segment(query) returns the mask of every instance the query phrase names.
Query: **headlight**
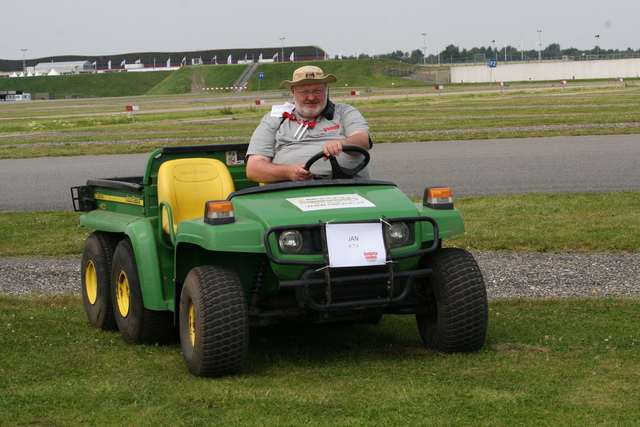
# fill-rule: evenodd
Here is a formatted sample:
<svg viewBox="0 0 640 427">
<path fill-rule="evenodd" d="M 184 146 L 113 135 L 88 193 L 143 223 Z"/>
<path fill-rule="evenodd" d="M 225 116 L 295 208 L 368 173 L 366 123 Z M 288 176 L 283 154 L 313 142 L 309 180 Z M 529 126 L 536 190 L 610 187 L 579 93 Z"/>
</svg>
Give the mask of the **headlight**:
<svg viewBox="0 0 640 427">
<path fill-rule="evenodd" d="M 405 245 L 410 243 L 410 239 L 411 235 L 409 226 L 403 222 L 399 222 L 390 224 L 389 231 L 389 235 L 390 243 L 391 247 L 397 247 Z"/>
<path fill-rule="evenodd" d="M 303 238 L 301 233 L 297 230 L 286 230 L 281 233 L 278 239 L 279 246 L 281 253 L 296 253 L 300 251 L 303 246 Z"/>
</svg>

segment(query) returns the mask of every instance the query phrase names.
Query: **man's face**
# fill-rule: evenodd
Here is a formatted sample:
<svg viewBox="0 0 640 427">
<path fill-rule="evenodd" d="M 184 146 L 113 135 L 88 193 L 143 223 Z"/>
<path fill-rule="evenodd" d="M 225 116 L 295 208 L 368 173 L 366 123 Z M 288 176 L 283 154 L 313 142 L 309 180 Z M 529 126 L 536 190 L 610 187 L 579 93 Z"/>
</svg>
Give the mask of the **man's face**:
<svg viewBox="0 0 640 427">
<path fill-rule="evenodd" d="M 292 91 L 297 113 L 303 118 L 310 120 L 319 115 L 324 109 L 327 103 L 327 89 L 326 84 L 315 84 L 313 85 L 292 86 Z"/>
</svg>

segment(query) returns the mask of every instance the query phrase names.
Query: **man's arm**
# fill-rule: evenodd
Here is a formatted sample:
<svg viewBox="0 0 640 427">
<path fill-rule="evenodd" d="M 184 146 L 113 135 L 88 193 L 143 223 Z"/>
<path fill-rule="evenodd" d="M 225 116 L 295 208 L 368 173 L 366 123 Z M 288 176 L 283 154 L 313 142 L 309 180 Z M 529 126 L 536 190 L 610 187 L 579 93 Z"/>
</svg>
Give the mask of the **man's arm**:
<svg viewBox="0 0 640 427">
<path fill-rule="evenodd" d="M 246 174 L 248 178 L 256 182 L 267 183 L 277 182 L 286 180 L 295 181 L 310 180 L 315 176 L 309 171 L 305 170 L 303 164 L 299 164 L 289 165 L 272 163 L 270 157 L 258 155 L 252 155 L 248 157 L 246 170 Z"/>
</svg>

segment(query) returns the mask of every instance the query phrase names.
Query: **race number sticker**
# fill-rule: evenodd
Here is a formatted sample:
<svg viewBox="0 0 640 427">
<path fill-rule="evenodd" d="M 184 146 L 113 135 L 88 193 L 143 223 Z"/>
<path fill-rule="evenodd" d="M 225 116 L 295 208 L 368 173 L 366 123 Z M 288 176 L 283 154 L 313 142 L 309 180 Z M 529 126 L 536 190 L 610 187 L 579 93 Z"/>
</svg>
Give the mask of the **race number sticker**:
<svg viewBox="0 0 640 427">
<path fill-rule="evenodd" d="M 291 198 L 285 199 L 303 211 L 310 211 L 334 209 L 349 208 L 372 207 L 376 207 L 373 203 L 358 194 L 347 194 L 343 195 L 313 196 L 309 197 Z"/>
<path fill-rule="evenodd" d="M 326 234 L 329 259 L 329 266 L 333 268 L 363 266 L 384 265 L 386 261 L 386 254 L 381 223 L 343 224 L 338 224 L 326 223 Z"/>
</svg>

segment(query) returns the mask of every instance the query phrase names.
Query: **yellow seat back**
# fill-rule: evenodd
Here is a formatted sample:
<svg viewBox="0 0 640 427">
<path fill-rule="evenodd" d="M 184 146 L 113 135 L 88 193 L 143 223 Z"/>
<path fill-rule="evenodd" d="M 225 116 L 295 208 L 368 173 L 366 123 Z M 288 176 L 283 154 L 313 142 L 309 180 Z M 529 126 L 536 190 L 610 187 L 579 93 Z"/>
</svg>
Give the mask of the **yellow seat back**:
<svg viewBox="0 0 640 427">
<path fill-rule="evenodd" d="M 167 161 L 160 166 L 158 173 L 158 203 L 166 202 L 171 208 L 172 213 L 171 217 L 174 234 L 176 232 L 178 224 L 182 221 L 204 216 L 205 201 L 226 199 L 231 192 L 235 191 L 234 183 L 226 165 L 219 160 L 207 158 L 187 158 Z M 171 234 L 169 224 L 169 215 L 166 208 L 162 206 L 162 227 L 167 234 Z"/>
</svg>

